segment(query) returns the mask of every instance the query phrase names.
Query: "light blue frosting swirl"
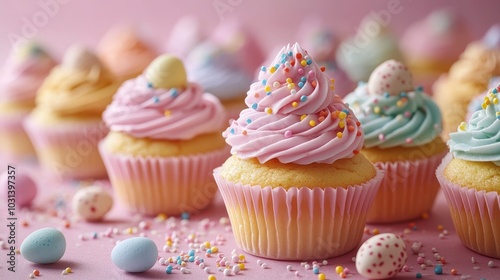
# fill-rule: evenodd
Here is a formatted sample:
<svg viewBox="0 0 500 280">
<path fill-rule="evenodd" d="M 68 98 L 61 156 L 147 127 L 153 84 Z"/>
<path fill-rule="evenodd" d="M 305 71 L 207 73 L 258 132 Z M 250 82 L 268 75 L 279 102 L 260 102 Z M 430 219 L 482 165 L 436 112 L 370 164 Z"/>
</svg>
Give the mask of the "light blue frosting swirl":
<svg viewBox="0 0 500 280">
<path fill-rule="evenodd" d="M 450 139 L 447 144 L 450 148 L 450 152 L 457 158 L 469 161 L 488 162 L 493 162 L 495 165 L 500 166 L 500 106 L 499 101 L 500 97 L 498 93 L 500 90 L 500 84 L 496 87 L 489 91 L 483 102 L 483 108 L 473 113 L 468 123 L 463 123 L 459 126 L 458 131 L 454 133 L 450 133 Z"/>
<path fill-rule="evenodd" d="M 433 141 L 442 132 L 442 118 L 439 109 L 435 103 L 419 88 L 412 92 L 404 93 L 397 95 L 376 96 L 368 94 L 368 87 L 366 83 L 360 82 L 355 91 L 346 96 L 343 100 L 348 104 L 360 121 L 365 135 L 365 140 L 364 147 L 368 148 L 377 147 L 382 148 L 401 147 L 413 147 L 422 145 Z"/>
</svg>

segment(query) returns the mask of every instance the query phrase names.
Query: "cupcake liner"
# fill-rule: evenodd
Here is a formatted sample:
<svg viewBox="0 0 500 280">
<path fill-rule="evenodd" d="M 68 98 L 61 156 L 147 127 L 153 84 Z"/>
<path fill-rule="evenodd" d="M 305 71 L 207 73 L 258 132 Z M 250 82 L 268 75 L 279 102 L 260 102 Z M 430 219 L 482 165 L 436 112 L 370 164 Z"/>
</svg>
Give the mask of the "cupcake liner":
<svg viewBox="0 0 500 280">
<path fill-rule="evenodd" d="M 464 246 L 478 253 L 491 257 L 500 258 L 500 195 L 494 191 L 487 192 L 483 190 L 479 191 L 475 189 L 453 183 L 446 179 L 443 174 L 445 168 L 452 159 L 451 154 L 448 154 L 443 160 L 436 173 L 448 203 L 451 215 L 456 231 Z"/>
<path fill-rule="evenodd" d="M 383 170 L 385 175 L 367 217 L 367 223 L 381 223 L 398 222 L 421 217 L 423 213 L 428 213 L 432 208 L 439 189 L 439 183 L 436 178 L 435 171 L 442 159 L 445 153 L 440 153 L 429 158 L 413 161 L 379 162 L 373 163 L 379 168 Z"/>
<path fill-rule="evenodd" d="M 161 213 L 169 215 L 178 215 L 185 212 L 196 213 L 207 207 L 212 201 L 217 191 L 217 187 L 211 174 L 214 168 L 221 165 L 227 158 L 229 153 L 227 147 L 216 151 L 189 156 L 169 157 L 143 157 L 114 154 L 106 151 L 102 142 L 99 148 L 109 175 L 110 180 L 117 197 L 130 211 L 151 216 L 157 215 Z"/>
<path fill-rule="evenodd" d="M 28 113 L 24 112 L 20 112 L 15 114 L 2 115 L 0 118 L 0 154 L 1 156 L 10 160 L 14 160 L 21 159 L 25 157 L 34 156 L 35 152 L 34 148 L 28 136 L 24 130 L 22 124 Z"/>
<path fill-rule="evenodd" d="M 276 188 L 246 185 L 227 181 L 221 177 L 219 167 L 214 172 L 214 176 L 226 206 L 231 223 L 236 242 L 240 248 L 251 254 L 262 257 L 283 260 L 319 260 L 344 254 L 355 248 L 359 243 L 362 237 L 366 219 L 366 214 L 374 198 L 383 176 L 383 171 L 379 170 L 374 178 L 365 183 L 344 188 L 338 187 L 319 188 L 295 187 L 287 189 L 280 187 Z"/>
<path fill-rule="evenodd" d="M 40 164 L 43 169 L 62 179 L 68 178 L 75 179 L 100 178 L 106 177 L 106 171 L 98 150 L 97 145 L 101 139 L 107 135 L 108 129 L 102 121 L 94 121 L 75 123 L 66 123 L 56 124 L 52 126 L 43 126 L 37 123 L 29 116 L 24 122 L 24 126 L 35 147 Z"/>
</svg>

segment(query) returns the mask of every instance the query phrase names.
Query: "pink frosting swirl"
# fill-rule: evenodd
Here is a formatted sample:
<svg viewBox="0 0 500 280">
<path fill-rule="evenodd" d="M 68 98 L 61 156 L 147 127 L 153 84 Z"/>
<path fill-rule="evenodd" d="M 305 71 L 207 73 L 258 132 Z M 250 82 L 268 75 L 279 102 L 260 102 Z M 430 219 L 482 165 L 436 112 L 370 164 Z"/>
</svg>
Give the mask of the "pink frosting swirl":
<svg viewBox="0 0 500 280">
<path fill-rule="evenodd" d="M 263 163 L 275 158 L 284 163 L 309 164 L 314 163 L 332 163 L 338 159 L 349 158 L 358 153 L 363 144 L 363 135 L 358 121 L 350 109 L 342 102 L 341 98 L 333 93 L 334 87 L 333 82 L 324 74 L 322 70 L 298 44 L 284 46 L 269 68 L 263 67 L 259 75 L 259 81 L 252 84 L 245 100 L 249 108 L 242 111 L 238 119 L 234 121 L 224 133 L 227 143 L 232 146 L 232 153 L 244 159 L 251 158 L 256 158 Z"/>
<path fill-rule="evenodd" d="M 0 102 L 18 102 L 34 104 L 35 100 L 36 92 L 53 67 L 56 65 L 55 61 L 42 49 L 37 45 L 33 43 L 29 43 L 18 47 L 20 49 L 14 49 L 6 63 L 0 76 Z"/>
<path fill-rule="evenodd" d="M 143 74 L 134 79 L 128 80 L 123 84 L 115 95 L 112 103 L 108 106 L 103 115 L 103 119 L 111 131 L 123 132 L 137 138 L 146 138 L 170 140 L 187 140 L 201 134 L 214 132 L 222 126 L 225 119 L 224 109 L 217 98 L 208 93 L 204 93 L 199 85 L 191 83 L 184 90 L 171 88 L 173 89 L 152 88 Z"/>
</svg>

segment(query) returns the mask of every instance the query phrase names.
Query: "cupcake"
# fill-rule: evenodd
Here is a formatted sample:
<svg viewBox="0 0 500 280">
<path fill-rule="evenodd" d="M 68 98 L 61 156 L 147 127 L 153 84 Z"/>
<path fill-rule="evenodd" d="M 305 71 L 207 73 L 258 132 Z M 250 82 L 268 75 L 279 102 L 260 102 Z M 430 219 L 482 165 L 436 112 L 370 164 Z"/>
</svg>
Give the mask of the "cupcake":
<svg viewBox="0 0 500 280">
<path fill-rule="evenodd" d="M 108 131 L 101 118 L 101 114 L 110 102 L 119 85 L 114 76 L 103 66 L 95 55 L 83 47 L 74 45 L 66 51 L 61 65 L 55 67 L 38 90 L 36 100 L 36 107 L 24 122 L 24 126 L 36 150 L 41 166 L 47 171 L 62 178 L 73 178 L 77 179 L 106 177 L 106 171 L 97 149 L 98 142 L 106 135 Z"/>
<path fill-rule="evenodd" d="M 237 21 L 233 19 L 227 19 L 222 22 L 208 39 L 196 47 L 188 56 L 186 61 L 186 65 L 190 79 L 198 82 L 208 92 L 213 94 L 220 99 L 230 118 L 237 118 L 239 112 L 245 107 L 244 100 L 248 88 L 252 82 L 254 76 L 264 59 L 263 53 L 252 34 L 243 26 Z"/>
<path fill-rule="evenodd" d="M 0 153 L 1 157 L 15 160 L 35 155 L 34 149 L 27 135 L 22 126 L 22 122 L 35 106 L 35 100 L 36 92 L 38 88 L 54 66 L 55 62 L 47 52 L 35 42 L 28 42 L 13 48 L 0 74 Z"/>
<path fill-rule="evenodd" d="M 117 198 L 129 211 L 147 215 L 156 215 L 162 213 L 169 215 L 178 215 L 185 212 L 193 213 L 199 211 L 209 205 L 217 190 L 212 174 L 213 169 L 221 164 L 229 154 L 219 130 L 225 120 L 224 109 L 216 97 L 204 92 L 198 84 L 188 82 L 183 64 L 177 57 L 162 55 L 154 60 L 139 77 L 127 81 L 120 87 L 113 100 L 103 114 L 103 118 L 110 131 L 99 147 L 102 156 Z"/>
<path fill-rule="evenodd" d="M 182 59 L 186 59 L 189 53 L 198 45 L 202 43 L 204 37 L 198 18 L 193 16 L 184 16 L 177 21 L 173 27 L 169 38 L 166 43 L 165 52 L 173 55 L 177 57 Z"/>
<path fill-rule="evenodd" d="M 470 43 L 458 61 L 453 64 L 448 74 L 440 77 L 433 86 L 434 95 L 433 96 L 441 111 L 443 116 L 443 132 L 442 136 L 444 140 L 449 140 L 449 133 L 454 132 L 456 128 L 466 117 L 468 105 L 475 96 L 479 95 L 487 90 L 490 79 L 495 76 L 500 76 L 500 24 L 494 26 L 487 32 L 482 41 L 477 41 Z"/>
<path fill-rule="evenodd" d="M 448 203 L 452 219 L 457 233 L 463 244 L 470 249 L 486 256 L 500 258 L 500 153 L 498 149 L 500 145 L 500 107 L 497 96 L 500 89 L 500 84 L 490 90 L 484 99 L 482 109 L 473 113 L 468 123 L 461 123 L 457 132 L 451 133 L 448 143 L 450 153 L 443 161 L 436 172 Z"/>
<path fill-rule="evenodd" d="M 391 59 L 402 61 L 403 57 L 396 38 L 385 24 L 381 23 L 371 15 L 364 17 L 355 36 L 350 37 L 343 41 L 339 46 L 336 53 L 336 58 L 339 65 L 347 74 L 351 81 L 357 82 L 362 81 L 367 82 L 373 70 L 379 65 L 385 61 Z"/>
<path fill-rule="evenodd" d="M 329 258 L 347 253 L 358 245 L 362 237 L 367 212 L 376 193 L 383 173 L 379 171 L 359 152 L 363 142 L 363 134 L 353 113 L 333 91 L 333 82 L 320 69 L 309 54 L 297 44 L 283 47 L 269 67 L 263 67 L 256 82 L 251 85 L 245 101 L 248 106 L 223 134 L 231 147 L 232 156 L 220 167 L 213 171 L 228 212 L 236 242 L 240 248 L 249 253 L 261 257 L 284 260 L 308 260 Z"/>
<path fill-rule="evenodd" d="M 435 177 L 435 171 L 446 152 L 446 144 L 441 140 L 440 135 L 442 129 L 440 112 L 436 104 L 419 88 L 414 88 L 411 74 L 405 65 L 395 60 L 389 60 L 377 67 L 371 75 L 368 83 L 360 84 L 353 93 L 349 94 L 344 100 L 358 117 L 364 129 L 365 137 L 364 148 L 360 151 L 379 168 L 385 171 L 385 175 L 368 215 L 367 221 L 371 223 L 383 223 L 404 221 L 417 218 L 431 210 L 440 185 Z"/>
<path fill-rule="evenodd" d="M 109 30 L 102 38 L 97 47 L 97 55 L 107 68 L 111 70 L 112 74 L 117 77 L 121 82 L 135 77 L 141 74 L 143 71 L 156 56 L 157 55 L 153 48 L 148 43 L 141 39 L 131 27 L 122 26 L 118 26 Z"/>
<path fill-rule="evenodd" d="M 413 75 L 414 81 L 417 85 L 422 85 L 427 93 L 432 95 L 431 87 L 434 82 L 441 74 L 446 73 L 464 50 L 470 41 L 470 37 L 462 18 L 448 9 L 443 9 L 434 11 L 424 19 L 409 26 L 401 38 L 401 47 L 405 57 L 406 63 Z"/>
<path fill-rule="evenodd" d="M 320 67 L 325 67 L 327 75 L 335 80 L 335 94 L 339 95 L 342 98 L 354 89 L 354 83 L 350 81 L 345 72 L 339 68 L 335 59 L 335 54 L 340 41 L 331 28 L 330 28 L 316 18 L 307 18 L 302 24 L 299 29 L 298 35 L 299 41 L 304 48 L 315 58 L 315 60 Z"/>
<path fill-rule="evenodd" d="M 467 114 L 466 121 L 468 121 L 474 112 L 478 111 L 483 109 L 482 106 L 485 97 L 487 97 L 488 91 L 485 91 L 485 92 L 473 98 L 471 102 L 470 102 L 468 106 L 468 110 Z M 496 85 L 500 83 L 500 76 L 495 76 L 490 79 L 489 86 L 487 87 L 492 88 L 496 86 Z"/>
</svg>

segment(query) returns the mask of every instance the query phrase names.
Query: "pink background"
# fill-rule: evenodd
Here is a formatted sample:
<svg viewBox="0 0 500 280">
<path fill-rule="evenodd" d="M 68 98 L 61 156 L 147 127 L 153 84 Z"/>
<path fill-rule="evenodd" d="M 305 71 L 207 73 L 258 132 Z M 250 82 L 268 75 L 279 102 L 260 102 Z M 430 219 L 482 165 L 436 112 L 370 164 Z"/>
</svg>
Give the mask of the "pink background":
<svg viewBox="0 0 500 280">
<path fill-rule="evenodd" d="M 34 16 L 39 16 L 36 37 L 51 49 L 55 54 L 60 55 L 71 43 L 79 42 L 93 48 L 105 31 L 117 23 L 132 23 L 150 40 L 160 48 L 164 45 L 174 22 L 183 15 L 190 14 L 197 16 L 203 23 L 207 32 L 214 28 L 221 19 L 214 6 L 214 2 L 230 4 L 236 4 L 222 14 L 224 18 L 232 16 L 239 18 L 255 32 L 263 46 L 270 50 L 276 45 L 295 40 L 294 36 L 296 28 L 304 17 L 313 15 L 320 17 L 327 22 L 342 36 L 354 33 L 363 17 L 370 12 L 385 9 L 391 1 L 398 1 L 403 11 L 392 16 L 390 24 L 395 32 L 400 35 L 410 23 L 423 17 L 437 7 L 452 7 L 464 17 L 474 38 L 480 38 L 493 22 L 498 22 L 498 9 L 500 5 L 497 0 L 483 0 L 479 1 L 461 0 L 421 1 L 413 0 L 375 0 L 371 1 L 357 0 L 342 1 L 324 0 L 284 0 L 262 1 L 240 0 L 191 0 L 187 1 L 157 0 L 131 0 L 127 1 L 113 0 L 108 1 L 88 0 L 34 0 L 30 1 L 8 0 L 0 0 L 0 62 L 4 60 L 10 47 L 9 34 L 23 35 L 22 29 L 26 24 L 23 18 L 32 23 Z M 44 23 L 42 3 L 57 3 L 58 11 L 47 17 Z"/>
</svg>

